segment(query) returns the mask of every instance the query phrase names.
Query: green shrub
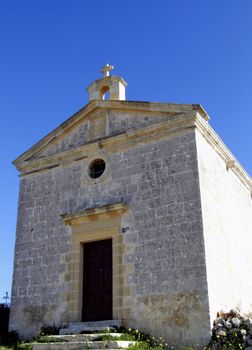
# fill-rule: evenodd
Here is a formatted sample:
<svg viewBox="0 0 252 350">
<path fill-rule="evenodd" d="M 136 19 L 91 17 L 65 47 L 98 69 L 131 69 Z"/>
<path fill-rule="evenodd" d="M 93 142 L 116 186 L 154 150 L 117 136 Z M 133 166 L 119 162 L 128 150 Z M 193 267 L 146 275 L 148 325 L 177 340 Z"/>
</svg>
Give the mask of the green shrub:
<svg viewBox="0 0 252 350">
<path fill-rule="evenodd" d="M 235 328 L 223 333 L 223 335 L 219 335 L 218 332 L 213 332 L 212 335 L 211 339 L 206 349 L 212 349 L 212 347 L 219 349 L 227 349 L 232 350 L 243 349 L 246 347 L 245 344 L 242 332 L 245 330 L 241 327 L 242 328 Z M 218 343 L 218 348 L 217 346 Z"/>
<path fill-rule="evenodd" d="M 34 343 L 29 343 L 19 342 L 17 345 L 17 350 L 32 350 L 33 344 Z"/>
<path fill-rule="evenodd" d="M 109 334 L 105 334 L 101 335 L 94 339 L 96 341 L 134 341 L 135 339 L 133 335 L 127 333 L 123 333 L 123 334 L 117 336 L 113 336 Z"/>
<path fill-rule="evenodd" d="M 161 346 L 150 346 L 150 344 L 146 341 L 139 341 L 133 345 L 130 345 L 128 348 L 128 349 L 133 350 L 163 350 L 163 347 Z"/>
<path fill-rule="evenodd" d="M 48 325 L 42 326 L 38 334 L 38 336 L 53 335 L 59 335 L 59 331 L 61 327 L 62 326 L 56 326 L 55 324 L 53 325 Z"/>
</svg>

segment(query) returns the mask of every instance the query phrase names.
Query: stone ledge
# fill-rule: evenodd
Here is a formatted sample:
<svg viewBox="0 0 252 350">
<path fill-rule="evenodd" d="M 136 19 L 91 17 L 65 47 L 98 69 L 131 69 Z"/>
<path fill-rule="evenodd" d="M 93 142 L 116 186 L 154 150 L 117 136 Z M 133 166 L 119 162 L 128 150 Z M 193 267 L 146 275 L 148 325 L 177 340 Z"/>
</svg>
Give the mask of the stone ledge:
<svg viewBox="0 0 252 350">
<path fill-rule="evenodd" d="M 63 161 L 68 163 L 75 162 L 87 158 L 87 154 L 98 151 L 102 149 L 113 152 L 123 149 L 134 147 L 138 144 L 151 142 L 166 137 L 185 132 L 189 128 L 194 126 L 195 117 L 199 114 L 193 111 L 187 114 L 179 114 L 172 120 L 159 123 L 141 129 L 125 132 L 119 135 L 105 137 L 99 140 L 91 141 L 84 145 L 78 147 L 74 149 L 57 154 L 45 157 L 41 159 L 29 160 L 28 159 L 23 161 L 19 158 L 15 161 L 13 163 L 21 173 L 21 175 L 28 175 L 40 171 L 50 170 L 49 167 L 55 167 L 59 165 L 62 165 Z"/>
<path fill-rule="evenodd" d="M 34 343 L 32 349 L 33 350 L 74 350 L 95 349 L 107 349 L 111 350 L 116 349 L 127 349 L 130 345 L 134 345 L 136 343 L 133 341 L 115 341 L 111 340 L 113 341 L 89 341 L 85 342 L 81 341 L 71 342 L 63 342 L 41 343 Z"/>
<path fill-rule="evenodd" d="M 86 221 L 94 220 L 100 216 L 102 215 L 109 216 L 119 215 L 125 213 L 128 209 L 128 205 L 125 203 L 114 203 L 116 204 L 111 204 L 99 207 L 91 208 L 86 209 L 77 213 L 71 214 L 60 214 L 63 219 L 66 225 L 70 225 Z"/>
</svg>

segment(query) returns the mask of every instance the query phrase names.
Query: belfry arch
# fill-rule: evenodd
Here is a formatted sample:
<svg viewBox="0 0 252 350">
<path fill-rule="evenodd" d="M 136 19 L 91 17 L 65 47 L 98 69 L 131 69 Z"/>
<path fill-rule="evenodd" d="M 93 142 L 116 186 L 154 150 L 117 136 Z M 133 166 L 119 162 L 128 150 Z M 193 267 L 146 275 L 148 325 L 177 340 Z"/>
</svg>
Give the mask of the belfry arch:
<svg viewBox="0 0 252 350">
<path fill-rule="evenodd" d="M 125 93 L 125 89 L 127 84 L 123 78 L 118 76 L 110 75 L 110 72 L 114 67 L 108 64 L 105 64 L 101 71 L 104 75 L 104 77 L 100 79 L 95 81 L 87 87 L 87 89 L 89 96 L 89 101 L 96 100 L 94 99 L 101 100 L 125 100 L 126 98 Z"/>
</svg>

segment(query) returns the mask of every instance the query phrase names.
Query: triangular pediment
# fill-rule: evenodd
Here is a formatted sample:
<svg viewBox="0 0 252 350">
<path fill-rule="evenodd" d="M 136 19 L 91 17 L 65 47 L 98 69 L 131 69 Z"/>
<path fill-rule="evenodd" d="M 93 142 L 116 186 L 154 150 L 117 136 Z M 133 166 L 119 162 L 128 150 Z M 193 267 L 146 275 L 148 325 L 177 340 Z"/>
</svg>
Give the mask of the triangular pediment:
<svg viewBox="0 0 252 350">
<path fill-rule="evenodd" d="M 20 164 L 36 160 L 42 159 L 69 151 L 101 139 L 111 137 L 131 131 L 145 128 L 151 125 L 167 121 L 175 116 L 190 112 L 198 108 L 204 110 L 198 105 L 182 105 L 153 103 L 126 101 L 112 101 L 94 100 L 87 105 L 82 109 L 71 117 L 23 154 L 13 162 L 17 166 Z"/>
</svg>

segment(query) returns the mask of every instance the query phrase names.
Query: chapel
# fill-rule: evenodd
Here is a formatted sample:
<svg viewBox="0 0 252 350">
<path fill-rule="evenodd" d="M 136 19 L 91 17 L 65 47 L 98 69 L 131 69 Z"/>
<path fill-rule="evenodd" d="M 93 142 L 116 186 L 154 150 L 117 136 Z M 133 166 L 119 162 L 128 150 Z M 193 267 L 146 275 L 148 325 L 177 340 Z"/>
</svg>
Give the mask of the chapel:
<svg viewBox="0 0 252 350">
<path fill-rule="evenodd" d="M 31 337 L 44 325 L 62 326 L 62 332 L 66 334 L 73 329 L 81 331 L 89 322 L 99 325 L 108 324 L 139 329 L 154 336 L 162 337 L 178 345 L 199 343 L 206 344 L 213 321 L 218 311 L 238 308 L 245 313 L 252 310 L 251 247 L 252 225 L 252 180 L 209 124 L 209 116 L 201 105 L 128 101 L 125 92 L 127 84 L 123 78 L 110 73 L 113 67 L 107 64 L 102 69 L 103 76 L 86 87 L 90 102 L 20 156 L 13 162 L 20 174 L 20 185 L 10 321 L 10 329 L 17 330 L 22 337 Z"/>
</svg>

